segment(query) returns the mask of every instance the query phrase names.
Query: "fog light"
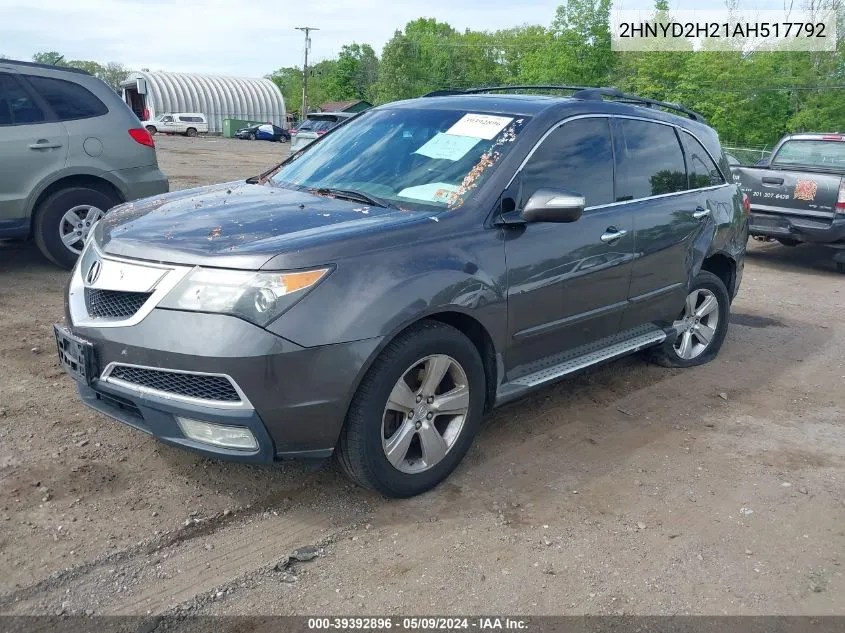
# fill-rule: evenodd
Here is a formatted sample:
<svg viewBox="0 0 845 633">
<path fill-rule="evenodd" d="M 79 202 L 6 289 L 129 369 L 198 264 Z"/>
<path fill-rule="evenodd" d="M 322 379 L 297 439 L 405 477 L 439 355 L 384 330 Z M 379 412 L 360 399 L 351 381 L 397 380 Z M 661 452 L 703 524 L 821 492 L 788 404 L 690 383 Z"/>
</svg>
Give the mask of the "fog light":
<svg viewBox="0 0 845 633">
<path fill-rule="evenodd" d="M 244 427 L 214 424 L 193 419 L 176 416 L 177 423 L 186 437 L 199 442 L 222 447 L 243 450 L 256 450 L 258 446 L 257 440 L 249 429 Z"/>
</svg>

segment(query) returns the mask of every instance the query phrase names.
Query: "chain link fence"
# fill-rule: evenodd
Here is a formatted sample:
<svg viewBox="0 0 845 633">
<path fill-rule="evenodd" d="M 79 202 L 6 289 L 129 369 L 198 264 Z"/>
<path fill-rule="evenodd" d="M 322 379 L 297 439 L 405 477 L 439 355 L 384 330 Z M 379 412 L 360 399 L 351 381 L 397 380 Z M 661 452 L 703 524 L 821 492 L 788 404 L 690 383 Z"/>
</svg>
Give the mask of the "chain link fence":
<svg viewBox="0 0 845 633">
<path fill-rule="evenodd" d="M 724 152 L 733 156 L 743 165 L 752 166 L 764 159 L 769 159 L 773 145 L 765 145 L 746 147 L 733 146 L 723 145 Z"/>
</svg>

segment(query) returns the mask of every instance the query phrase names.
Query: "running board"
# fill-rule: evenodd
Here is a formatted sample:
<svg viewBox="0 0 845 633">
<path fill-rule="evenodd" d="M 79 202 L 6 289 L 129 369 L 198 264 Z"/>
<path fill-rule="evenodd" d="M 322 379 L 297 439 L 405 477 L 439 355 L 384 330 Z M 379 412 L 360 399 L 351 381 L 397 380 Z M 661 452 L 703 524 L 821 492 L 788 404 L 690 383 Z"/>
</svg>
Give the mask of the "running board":
<svg viewBox="0 0 845 633">
<path fill-rule="evenodd" d="M 643 328 L 638 328 L 639 332 L 622 340 L 617 339 L 597 349 L 596 344 L 590 345 L 590 350 L 579 355 L 566 355 L 565 359 L 555 364 L 547 365 L 550 359 L 544 362 L 546 367 L 520 377 L 507 383 L 501 384 L 497 392 L 496 405 L 519 396 L 526 391 L 597 364 L 612 360 L 660 343 L 667 339 L 667 332 L 657 328 L 643 332 Z"/>
</svg>

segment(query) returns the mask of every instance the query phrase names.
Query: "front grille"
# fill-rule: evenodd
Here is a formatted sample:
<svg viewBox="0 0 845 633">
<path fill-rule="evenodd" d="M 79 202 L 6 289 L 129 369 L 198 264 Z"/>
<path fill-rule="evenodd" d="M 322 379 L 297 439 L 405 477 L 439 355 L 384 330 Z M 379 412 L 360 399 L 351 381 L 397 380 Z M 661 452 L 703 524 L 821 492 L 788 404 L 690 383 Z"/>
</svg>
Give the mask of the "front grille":
<svg viewBox="0 0 845 633">
<path fill-rule="evenodd" d="M 151 293 L 133 292 L 128 292 L 90 288 L 85 288 L 85 299 L 88 312 L 91 317 L 112 318 L 129 318 L 136 314 L 151 295 Z"/>
<path fill-rule="evenodd" d="M 220 376 L 180 373 L 121 365 L 116 365 L 108 376 L 129 383 L 160 391 L 193 398 L 223 402 L 240 402 L 240 396 L 232 384 L 227 378 Z"/>
</svg>

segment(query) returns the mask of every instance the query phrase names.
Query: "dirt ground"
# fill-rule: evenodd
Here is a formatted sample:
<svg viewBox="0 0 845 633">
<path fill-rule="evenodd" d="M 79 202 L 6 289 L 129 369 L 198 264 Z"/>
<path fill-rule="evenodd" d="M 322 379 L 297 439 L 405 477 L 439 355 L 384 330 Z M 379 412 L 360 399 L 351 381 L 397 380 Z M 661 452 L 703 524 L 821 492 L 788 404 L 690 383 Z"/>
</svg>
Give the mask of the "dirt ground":
<svg viewBox="0 0 845 633">
<path fill-rule="evenodd" d="M 824 249 L 752 243 L 727 339 L 718 360 L 695 370 L 671 371 L 631 357 L 567 380 L 490 414 L 467 458 L 446 484 L 411 501 L 390 501 L 350 485 L 331 464 L 313 473 L 296 464 L 254 467 L 215 462 L 172 448 L 83 407 L 72 382 L 57 366 L 50 325 L 62 318 L 62 290 L 67 274 L 48 265 L 31 245 L 0 243 L 0 591 L 0 613 L 398 614 L 845 614 L 845 395 L 845 286 Z M 288 146 L 261 142 L 156 137 L 161 165 L 177 188 L 249 176 L 280 159 Z M 283 562 L 292 549 L 316 545 L 320 555 L 309 562 Z"/>
</svg>

